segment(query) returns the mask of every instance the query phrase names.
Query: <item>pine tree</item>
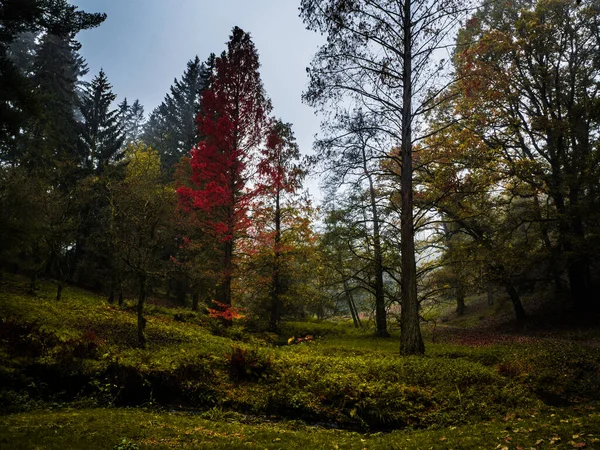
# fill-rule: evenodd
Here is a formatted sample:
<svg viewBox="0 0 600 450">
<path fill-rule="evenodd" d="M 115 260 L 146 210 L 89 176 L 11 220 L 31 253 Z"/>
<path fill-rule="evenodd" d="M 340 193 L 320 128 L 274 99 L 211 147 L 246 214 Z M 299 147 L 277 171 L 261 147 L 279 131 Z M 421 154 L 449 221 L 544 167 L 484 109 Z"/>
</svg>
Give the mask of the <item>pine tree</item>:
<svg viewBox="0 0 600 450">
<path fill-rule="evenodd" d="M 40 113 L 32 129 L 33 141 L 22 161 L 31 168 L 38 167 L 46 169 L 57 168 L 55 175 L 63 178 L 71 176 L 79 164 L 79 137 L 80 127 L 75 113 L 79 107 L 78 83 L 79 77 L 87 73 L 87 68 L 78 53 L 79 44 L 67 38 L 47 33 L 42 39 L 34 63 L 33 83 L 37 92 L 40 105 Z"/>
<path fill-rule="evenodd" d="M 119 159 L 122 155 L 120 151 L 124 140 L 122 125 L 119 120 L 119 110 L 110 108 L 116 97 L 103 70 L 100 70 L 99 74 L 94 78 L 83 100 L 81 109 L 84 119 L 82 138 L 85 150 L 84 163 L 89 172 L 102 172 L 110 163 Z"/>
<path fill-rule="evenodd" d="M 81 61 L 76 54 L 80 45 L 73 39 L 79 31 L 95 27 L 105 20 L 106 14 L 77 11 L 78 7 L 70 4 L 67 0 L 29 0 L 3 2 L 0 11 L 0 159 L 13 164 L 24 162 L 29 166 L 52 167 L 52 161 L 73 151 L 74 136 L 71 132 L 72 123 L 68 104 L 72 105 L 72 74 L 75 64 L 82 68 Z M 28 71 L 18 65 L 25 61 L 16 59 L 10 48 L 18 35 L 26 36 L 27 32 L 34 33 L 40 40 L 34 61 L 27 61 L 28 69 L 36 73 L 31 80 L 26 77 Z M 56 130 L 65 128 L 65 134 L 61 136 Z M 61 90 L 54 91 L 55 86 Z M 32 140 L 31 134 L 37 138 Z"/>
<path fill-rule="evenodd" d="M 124 144 L 127 145 L 137 142 L 141 138 L 145 122 L 144 113 L 144 108 L 137 99 L 136 99 L 132 105 L 129 105 L 126 97 L 119 105 L 119 117 L 124 136 Z"/>
<path fill-rule="evenodd" d="M 202 92 L 208 87 L 214 64 L 215 56 L 211 55 L 206 63 L 201 63 L 197 56 L 188 62 L 186 70 L 180 80 L 175 80 L 164 100 L 152 113 L 144 131 L 144 141 L 159 151 L 163 167 L 168 173 L 173 173 L 175 164 L 184 156 L 188 154 L 191 149 L 198 141 L 198 130 L 195 119 L 200 111 L 200 104 Z"/>
</svg>

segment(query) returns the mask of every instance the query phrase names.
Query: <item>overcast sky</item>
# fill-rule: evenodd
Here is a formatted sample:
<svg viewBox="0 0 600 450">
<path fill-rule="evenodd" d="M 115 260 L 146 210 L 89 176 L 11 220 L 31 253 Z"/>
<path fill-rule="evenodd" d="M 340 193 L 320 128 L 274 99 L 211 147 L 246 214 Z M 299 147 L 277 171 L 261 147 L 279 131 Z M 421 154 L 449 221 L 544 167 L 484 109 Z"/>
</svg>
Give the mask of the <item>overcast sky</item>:
<svg viewBox="0 0 600 450">
<path fill-rule="evenodd" d="M 91 78 L 103 68 L 120 102 L 125 96 L 130 103 L 139 98 L 147 115 L 161 102 L 175 78 L 181 78 L 188 61 L 198 55 L 201 61 L 205 61 L 211 52 L 219 55 L 225 48 L 233 27 L 237 26 L 250 33 L 258 51 L 261 64 L 260 73 L 267 93 L 272 100 L 275 115 L 286 122 L 291 122 L 302 152 L 306 154 L 311 152 L 313 137 L 318 131 L 319 121 L 310 108 L 301 102 L 301 95 L 307 84 L 306 68 L 324 38 L 306 29 L 298 15 L 299 0 L 71 0 L 72 4 L 87 12 L 103 12 L 107 14 L 107 20 L 98 28 L 81 32 L 77 37 L 82 46 L 81 53 L 88 63 Z M 311 193 L 317 194 L 311 182 Z"/>
</svg>

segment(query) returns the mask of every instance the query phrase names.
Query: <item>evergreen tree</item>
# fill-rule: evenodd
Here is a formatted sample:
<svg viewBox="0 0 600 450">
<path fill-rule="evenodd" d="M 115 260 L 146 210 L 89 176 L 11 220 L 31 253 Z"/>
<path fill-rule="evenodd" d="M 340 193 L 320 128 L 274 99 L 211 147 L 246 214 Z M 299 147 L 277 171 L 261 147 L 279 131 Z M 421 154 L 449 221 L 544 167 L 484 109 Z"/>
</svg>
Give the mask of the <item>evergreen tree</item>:
<svg viewBox="0 0 600 450">
<path fill-rule="evenodd" d="M 88 72 L 83 60 L 78 53 L 79 44 L 67 38 L 47 33 L 42 39 L 35 58 L 33 83 L 38 95 L 40 106 L 40 113 L 31 130 L 33 141 L 21 161 L 32 168 L 37 167 L 48 169 L 53 168 L 57 169 L 55 176 L 62 177 L 72 174 L 79 163 L 79 139 L 80 127 L 75 113 L 79 106 L 79 97 L 77 87 L 79 77 Z"/>
<path fill-rule="evenodd" d="M 259 66 L 258 54 L 249 34 L 235 27 L 228 43 L 228 49 L 216 62 L 216 69 L 210 88 L 204 91 L 202 98 L 202 112 L 198 117 L 199 134 L 205 138 L 192 150 L 191 161 L 193 188 L 185 186 L 178 189 L 181 204 L 188 209 L 199 209 L 205 213 L 204 228 L 222 243 L 223 251 L 222 274 L 218 296 L 220 302 L 228 307 L 232 304 L 232 284 L 236 241 L 245 233 L 250 225 L 248 211 L 257 192 L 249 188 L 256 151 L 269 134 L 267 116 L 271 109 L 271 102 L 266 96 L 258 70 Z"/>
<path fill-rule="evenodd" d="M 211 55 L 206 63 L 201 63 L 197 56 L 188 62 L 187 67 L 181 79 L 175 80 L 164 100 L 152 113 L 145 128 L 144 137 L 145 142 L 158 150 L 163 167 L 168 173 L 173 173 L 175 164 L 184 156 L 188 154 L 191 149 L 198 141 L 198 128 L 196 124 L 196 117 L 200 111 L 201 93 L 208 88 L 213 71 L 215 55 Z"/>
<path fill-rule="evenodd" d="M 23 145 L 23 133 L 33 127 L 38 138 L 53 129 L 69 124 L 69 117 L 52 118 L 60 111 L 61 96 L 69 97 L 72 90 L 68 82 L 58 84 L 65 91 L 53 91 L 52 74 L 56 80 L 66 81 L 70 76 L 68 67 L 74 52 L 79 49 L 79 44 L 73 39 L 79 31 L 97 26 L 105 20 L 106 14 L 79 12 L 76 6 L 72 5 L 66 0 L 21 0 L 17 1 L 2 2 L 0 10 L 0 157 L 2 161 L 14 164 L 21 162 L 24 145 L 33 148 L 43 145 L 34 151 L 38 157 L 40 152 L 45 150 L 53 157 L 70 150 L 70 144 L 60 150 L 52 145 L 71 143 L 72 137 L 69 129 L 61 140 L 52 131 L 47 139 L 40 139 L 34 144 L 30 141 Z M 27 70 L 19 66 L 23 61 L 15 58 L 14 51 L 9 50 L 16 37 L 28 32 L 33 33 L 41 39 L 35 60 L 28 68 L 36 72 L 35 81 L 27 80 Z M 30 151 L 26 158 L 31 162 L 36 156 L 32 156 Z M 51 56 L 59 56 L 54 62 Z"/>
<path fill-rule="evenodd" d="M 102 69 L 93 80 L 83 100 L 81 109 L 84 119 L 82 130 L 82 138 L 85 149 L 84 162 L 89 172 L 101 172 L 113 161 L 117 160 L 121 157 L 120 150 L 124 140 L 122 124 L 119 119 L 119 110 L 110 108 L 116 97 Z"/>
<path fill-rule="evenodd" d="M 133 143 L 140 140 L 145 122 L 144 113 L 144 108 L 137 99 L 136 99 L 132 105 L 128 104 L 127 97 L 119 105 L 119 113 L 120 121 L 123 132 L 125 145 Z"/>
</svg>

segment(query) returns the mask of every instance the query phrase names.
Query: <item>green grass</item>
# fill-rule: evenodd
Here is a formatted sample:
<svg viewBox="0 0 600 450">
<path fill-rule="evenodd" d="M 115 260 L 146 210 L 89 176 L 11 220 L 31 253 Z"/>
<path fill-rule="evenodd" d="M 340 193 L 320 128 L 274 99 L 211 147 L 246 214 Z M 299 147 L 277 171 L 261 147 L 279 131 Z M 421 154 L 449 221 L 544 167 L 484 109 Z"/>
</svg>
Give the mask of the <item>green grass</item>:
<svg viewBox="0 0 600 450">
<path fill-rule="evenodd" d="M 374 338 L 372 332 L 353 329 L 351 322 L 284 322 L 280 335 L 249 333 L 240 325 L 220 330 L 208 317 L 178 308 L 150 305 L 147 312 L 148 349 L 135 348 L 136 326 L 133 302 L 123 308 L 106 304 L 104 299 L 81 290 L 66 288 L 63 302 L 55 302 L 53 285 L 46 282 L 36 296 L 27 295 L 23 280 L 13 279 L 0 284 L 0 409 L 11 414 L 0 418 L 0 444 L 12 448 L 35 448 L 35 442 L 44 442 L 44 448 L 111 448 L 126 438 L 141 447 L 210 448 L 245 446 L 247 439 L 259 448 L 336 448 L 329 444 L 338 442 L 340 448 L 486 448 L 515 448 L 517 442 L 537 448 L 559 448 L 584 433 L 587 448 L 599 447 L 589 425 L 598 423 L 596 404 L 600 399 L 600 350 L 581 339 L 536 338 L 461 330 L 441 332 L 433 343 L 428 335 L 425 357 L 399 357 L 397 334 L 388 339 Z M 149 410 L 121 409 L 125 406 L 208 411 L 201 415 L 171 414 Z M 289 337 L 315 336 L 312 342 L 287 346 Z M 352 431 L 325 430 L 314 423 Z M 72 434 L 72 442 L 60 437 L 65 430 Z M 555 432 L 560 439 L 550 445 Z M 275 422 L 263 419 L 268 416 L 277 417 Z M 356 434 L 381 431 L 385 434 Z M 138 428 L 135 423 L 149 424 Z"/>
<path fill-rule="evenodd" d="M 88 450 L 122 448 L 159 449 L 175 448 L 180 449 L 234 449 L 238 448 L 279 449 L 441 449 L 457 448 L 464 449 L 524 448 L 549 449 L 598 448 L 600 444 L 600 413 L 596 407 L 582 408 L 531 410 L 468 426 L 452 426 L 427 430 L 408 430 L 368 434 L 311 426 L 295 421 L 275 421 L 235 414 L 211 411 L 199 415 L 159 412 L 137 409 L 101 409 L 37 411 L 0 417 L 0 448 L 16 450 L 38 448 L 49 450 L 84 448 Z"/>
</svg>

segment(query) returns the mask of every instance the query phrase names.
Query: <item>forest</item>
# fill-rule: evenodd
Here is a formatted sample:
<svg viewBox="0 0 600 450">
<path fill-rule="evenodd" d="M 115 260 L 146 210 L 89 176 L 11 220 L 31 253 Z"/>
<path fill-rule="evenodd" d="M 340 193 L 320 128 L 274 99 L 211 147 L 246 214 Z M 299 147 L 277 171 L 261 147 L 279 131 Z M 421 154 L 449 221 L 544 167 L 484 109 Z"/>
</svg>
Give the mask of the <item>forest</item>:
<svg viewBox="0 0 600 450">
<path fill-rule="evenodd" d="M 192 55 L 158 106 L 148 113 L 139 100 L 116 97 L 107 72 L 89 73 L 77 34 L 104 25 L 106 13 L 82 11 L 67 0 L 0 0 L 0 449 L 282 448 L 439 449 L 600 448 L 600 0 L 298 0 L 298 14 L 306 29 L 326 37 L 307 66 L 303 100 L 322 121 L 312 149 L 299 147 L 292 123 L 276 115 L 260 75 L 261 63 L 251 32 L 233 24 L 228 41 L 208 55 Z M 306 185 L 317 178 L 323 199 L 309 196 Z"/>
</svg>

